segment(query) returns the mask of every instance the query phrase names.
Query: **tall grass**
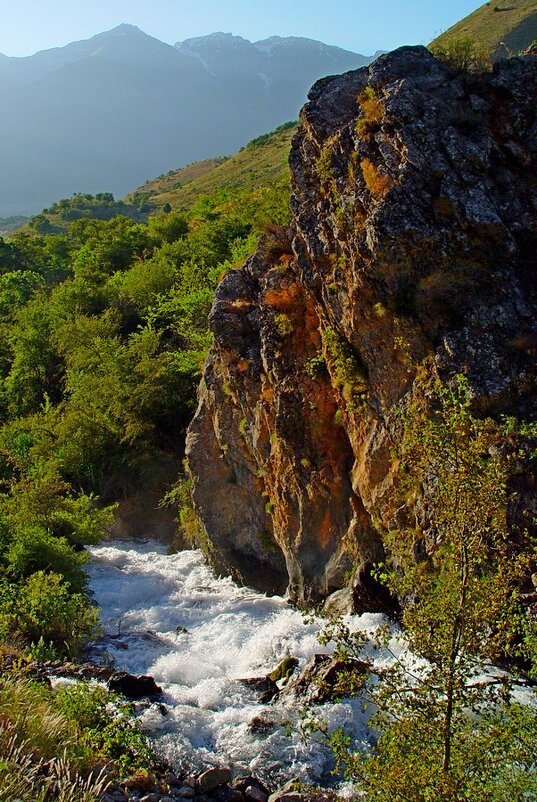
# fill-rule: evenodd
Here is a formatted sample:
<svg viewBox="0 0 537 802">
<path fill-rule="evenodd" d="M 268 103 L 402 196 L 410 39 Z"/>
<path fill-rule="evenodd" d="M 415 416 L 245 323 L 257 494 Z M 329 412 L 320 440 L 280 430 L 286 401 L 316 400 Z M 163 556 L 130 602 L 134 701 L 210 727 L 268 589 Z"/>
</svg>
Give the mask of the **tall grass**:
<svg viewBox="0 0 537 802">
<path fill-rule="evenodd" d="M 97 802 L 108 785 L 104 770 L 95 775 L 90 772 L 92 760 L 88 749 L 81 746 L 76 725 L 54 707 L 50 691 L 46 686 L 12 675 L 0 676 L 0 802 L 48 802 L 53 799 L 59 802 Z"/>
</svg>

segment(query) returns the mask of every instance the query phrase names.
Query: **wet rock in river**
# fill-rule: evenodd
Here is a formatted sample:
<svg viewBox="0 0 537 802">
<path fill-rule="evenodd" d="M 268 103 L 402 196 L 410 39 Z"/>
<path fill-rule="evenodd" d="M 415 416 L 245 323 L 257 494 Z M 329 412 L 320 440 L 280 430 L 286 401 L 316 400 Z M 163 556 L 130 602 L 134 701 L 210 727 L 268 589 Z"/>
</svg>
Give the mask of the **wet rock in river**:
<svg viewBox="0 0 537 802">
<path fill-rule="evenodd" d="M 299 698 L 307 704 L 320 704 L 331 701 L 340 696 L 348 695 L 363 686 L 370 672 L 370 667 L 364 662 L 354 659 L 341 660 L 329 655 L 321 654 L 315 654 L 307 663 L 296 679 L 292 680 L 285 689 L 281 691 L 282 697 L 294 696 Z"/>
<path fill-rule="evenodd" d="M 278 726 L 278 722 L 266 716 L 260 715 L 261 716 L 256 716 L 251 719 L 247 726 L 249 732 L 255 735 L 264 735 L 274 730 Z"/>
<path fill-rule="evenodd" d="M 273 700 L 281 692 L 275 681 L 270 678 L 270 676 L 266 676 L 264 677 L 243 678 L 238 680 L 240 684 L 250 688 L 259 694 L 259 701 L 263 703 L 267 703 Z"/>
<path fill-rule="evenodd" d="M 153 677 L 144 675 L 140 676 L 129 674 L 125 672 L 115 672 L 109 679 L 107 684 L 109 690 L 123 695 L 130 699 L 152 698 L 162 694 L 162 690 L 155 682 Z"/>
</svg>

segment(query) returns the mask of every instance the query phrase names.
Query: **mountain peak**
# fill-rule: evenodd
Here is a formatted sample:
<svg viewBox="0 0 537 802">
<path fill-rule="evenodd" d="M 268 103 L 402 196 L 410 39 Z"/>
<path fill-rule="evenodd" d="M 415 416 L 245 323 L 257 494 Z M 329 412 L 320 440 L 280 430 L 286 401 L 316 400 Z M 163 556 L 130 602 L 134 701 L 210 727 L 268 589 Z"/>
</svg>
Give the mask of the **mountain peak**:
<svg viewBox="0 0 537 802">
<path fill-rule="evenodd" d="M 241 36 L 228 32 L 221 32 L 214 32 L 210 34 L 197 37 L 189 38 L 185 40 L 176 42 L 174 46 L 178 49 L 193 49 L 202 46 L 214 47 L 216 45 L 246 44 L 251 44 L 248 40 Z"/>
<path fill-rule="evenodd" d="M 98 35 L 103 36 L 115 36 L 145 38 L 152 38 L 137 26 L 129 23 L 121 23 L 115 27 Z"/>
</svg>

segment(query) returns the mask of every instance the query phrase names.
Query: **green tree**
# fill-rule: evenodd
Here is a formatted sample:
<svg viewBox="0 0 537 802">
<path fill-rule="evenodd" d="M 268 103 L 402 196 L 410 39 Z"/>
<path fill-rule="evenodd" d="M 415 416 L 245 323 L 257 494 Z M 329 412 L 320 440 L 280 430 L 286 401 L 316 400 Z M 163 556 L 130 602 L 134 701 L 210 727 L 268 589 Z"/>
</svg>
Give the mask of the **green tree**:
<svg viewBox="0 0 537 802">
<path fill-rule="evenodd" d="M 416 400 L 403 418 L 404 434 L 400 454 L 400 482 L 394 526 L 385 536 L 391 558 L 379 570 L 379 577 L 403 603 L 403 640 L 409 652 L 394 658 L 391 667 L 376 672 L 380 681 L 367 691 L 378 710 L 372 721 L 381 733 L 374 753 L 368 757 L 353 750 L 349 738 L 340 730 L 330 738 L 340 766 L 376 800 L 395 802 L 525 800 L 537 792 L 537 770 L 532 742 L 537 732 L 536 707 L 518 705 L 512 694 L 514 685 L 526 682 L 524 678 L 502 672 L 493 666 L 500 657 L 521 657 L 535 666 L 535 629 L 524 607 L 521 589 L 532 574 L 536 546 L 525 529 L 519 530 L 509 523 L 510 477 L 526 454 L 512 421 L 500 423 L 472 416 L 469 387 L 461 376 L 452 388 L 434 387 L 432 406 L 430 394 Z M 361 654 L 365 639 L 337 623 L 324 637 L 335 637 L 344 656 Z M 382 646 L 389 647 L 390 635 L 385 631 Z"/>
</svg>

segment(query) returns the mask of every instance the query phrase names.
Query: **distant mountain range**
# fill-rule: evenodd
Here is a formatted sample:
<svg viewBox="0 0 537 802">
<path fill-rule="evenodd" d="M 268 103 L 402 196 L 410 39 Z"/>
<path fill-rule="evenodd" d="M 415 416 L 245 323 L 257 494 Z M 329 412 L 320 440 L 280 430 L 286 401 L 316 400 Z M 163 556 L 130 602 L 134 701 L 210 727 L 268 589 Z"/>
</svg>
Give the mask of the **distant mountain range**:
<svg viewBox="0 0 537 802">
<path fill-rule="evenodd" d="M 229 154 L 252 138 L 296 117 L 310 86 L 317 78 L 357 68 L 370 62 L 375 56 L 368 57 L 304 38 L 271 38 L 254 43 L 227 33 L 217 33 L 177 43 L 174 47 L 149 36 L 134 26 L 125 24 L 89 39 L 21 58 L 0 55 L 0 216 L 35 213 L 54 200 L 78 192 L 112 191 L 120 197 L 156 174 L 197 160 Z"/>
</svg>

